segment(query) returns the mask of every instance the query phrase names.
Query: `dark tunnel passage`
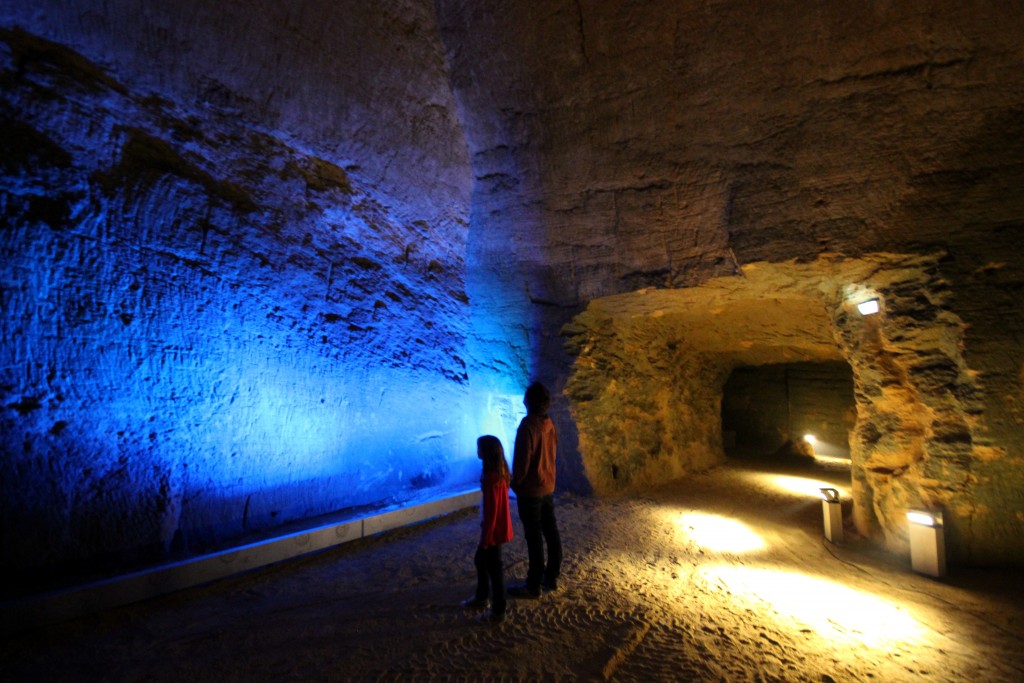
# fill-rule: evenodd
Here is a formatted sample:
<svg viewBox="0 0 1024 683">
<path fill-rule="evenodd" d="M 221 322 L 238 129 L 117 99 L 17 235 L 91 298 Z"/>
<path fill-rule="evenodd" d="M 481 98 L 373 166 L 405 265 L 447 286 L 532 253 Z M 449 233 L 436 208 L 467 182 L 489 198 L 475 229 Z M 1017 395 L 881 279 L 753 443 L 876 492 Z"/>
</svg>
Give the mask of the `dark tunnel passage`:
<svg viewBox="0 0 1024 683">
<path fill-rule="evenodd" d="M 722 406 L 723 447 L 727 456 L 767 459 L 787 459 L 799 454 L 850 460 L 849 436 L 856 423 L 856 406 L 853 391 L 852 368 L 845 362 L 820 362 L 737 367 L 730 375 L 723 388 Z"/>
</svg>

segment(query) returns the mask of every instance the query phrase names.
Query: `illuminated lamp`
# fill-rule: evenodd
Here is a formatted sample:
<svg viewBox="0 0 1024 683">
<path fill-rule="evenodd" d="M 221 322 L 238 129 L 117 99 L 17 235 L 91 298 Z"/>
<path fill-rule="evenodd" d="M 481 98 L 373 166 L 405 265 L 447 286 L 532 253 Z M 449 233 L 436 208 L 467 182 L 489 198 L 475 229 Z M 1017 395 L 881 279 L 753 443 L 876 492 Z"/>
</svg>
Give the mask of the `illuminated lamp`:
<svg viewBox="0 0 1024 683">
<path fill-rule="evenodd" d="M 909 532 L 912 568 L 916 572 L 936 577 L 940 577 L 946 575 L 946 564 L 944 538 L 944 530 L 942 514 L 918 510 L 911 510 L 906 513 L 909 524 Z"/>
<path fill-rule="evenodd" d="M 857 310 L 864 316 L 876 314 L 880 311 L 878 298 L 873 298 L 857 304 Z"/>
<path fill-rule="evenodd" d="M 843 542 L 843 528 L 841 502 L 838 489 L 832 488 L 821 488 L 820 491 L 823 498 L 822 502 L 824 529 L 825 538 L 830 542 L 835 544 L 839 544 Z"/>
<path fill-rule="evenodd" d="M 807 434 L 803 435 L 803 440 L 812 446 L 816 444 L 816 437 L 812 434 Z"/>
</svg>

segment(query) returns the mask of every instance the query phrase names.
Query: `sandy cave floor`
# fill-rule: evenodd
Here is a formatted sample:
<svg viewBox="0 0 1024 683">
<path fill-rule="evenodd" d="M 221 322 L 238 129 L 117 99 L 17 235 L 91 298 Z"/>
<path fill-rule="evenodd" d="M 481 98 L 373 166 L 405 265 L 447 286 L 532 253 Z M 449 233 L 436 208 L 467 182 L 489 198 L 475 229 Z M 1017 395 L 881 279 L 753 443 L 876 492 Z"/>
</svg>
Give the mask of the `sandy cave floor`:
<svg viewBox="0 0 1024 683">
<path fill-rule="evenodd" d="M 0 645 L 0 678 L 6 681 L 190 681 L 398 680 L 989 681 L 1024 681 L 1024 584 L 1015 572 L 956 569 L 941 581 L 911 573 L 908 560 L 880 553 L 848 533 L 845 545 L 835 547 L 823 540 L 819 486 L 832 485 L 848 493 L 849 472 L 832 464 L 770 469 L 746 461 L 732 461 L 724 467 L 677 482 L 642 497 L 607 499 L 560 496 L 556 504 L 566 552 L 562 589 L 537 601 L 511 601 L 508 621 L 497 626 L 458 606 L 472 592 L 475 575 L 471 559 L 479 523 L 474 509 L 194 589 L 17 636 Z M 506 547 L 506 575 L 513 583 L 525 574 L 525 546 L 519 537 Z"/>
</svg>

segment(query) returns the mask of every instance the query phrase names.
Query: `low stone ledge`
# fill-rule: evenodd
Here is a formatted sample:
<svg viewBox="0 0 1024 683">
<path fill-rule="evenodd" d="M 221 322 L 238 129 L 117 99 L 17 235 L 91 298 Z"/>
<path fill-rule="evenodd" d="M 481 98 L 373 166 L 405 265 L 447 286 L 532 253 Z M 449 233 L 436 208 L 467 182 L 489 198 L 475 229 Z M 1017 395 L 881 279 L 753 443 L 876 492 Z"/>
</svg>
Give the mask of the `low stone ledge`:
<svg viewBox="0 0 1024 683">
<path fill-rule="evenodd" d="M 23 598 L 0 604 L 0 635 L 7 635 L 156 597 L 336 546 L 347 542 L 449 514 L 479 504 L 479 491 L 474 489 L 447 497 L 376 514 L 363 518 L 333 523 L 280 536 L 197 557 L 54 592 Z"/>
</svg>

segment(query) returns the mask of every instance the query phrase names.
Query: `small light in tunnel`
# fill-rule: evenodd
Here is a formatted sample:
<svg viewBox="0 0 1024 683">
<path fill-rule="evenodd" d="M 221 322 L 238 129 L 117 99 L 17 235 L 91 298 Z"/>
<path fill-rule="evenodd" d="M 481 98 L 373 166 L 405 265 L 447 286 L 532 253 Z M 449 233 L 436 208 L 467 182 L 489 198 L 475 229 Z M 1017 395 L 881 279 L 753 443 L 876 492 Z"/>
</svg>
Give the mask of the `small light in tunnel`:
<svg viewBox="0 0 1024 683">
<path fill-rule="evenodd" d="M 808 434 L 803 437 L 805 442 L 810 446 L 813 452 L 809 454 L 816 458 L 819 456 L 833 457 L 840 456 L 847 451 L 845 447 L 835 443 L 823 440 L 821 437 L 813 434 Z M 849 458 L 846 458 L 847 463 Z"/>
<path fill-rule="evenodd" d="M 945 576 L 946 570 L 946 563 L 944 541 L 944 527 L 941 513 L 935 513 L 919 510 L 910 510 L 906 513 L 909 523 L 909 535 L 911 554 L 911 562 L 913 570 L 919 573 L 937 577 Z"/>
<path fill-rule="evenodd" d="M 829 543 L 840 544 L 844 541 L 843 532 L 842 511 L 839 490 L 829 487 L 824 487 L 819 489 L 823 497 L 822 505 L 823 511 L 824 534 Z"/>
<path fill-rule="evenodd" d="M 700 513 L 689 513 L 681 516 L 679 522 L 694 542 L 702 548 L 726 552 L 744 552 L 761 549 L 766 545 L 762 537 L 753 531 L 746 525 L 736 520 L 715 515 Z"/>
<path fill-rule="evenodd" d="M 873 298 L 857 304 L 857 310 L 864 316 L 876 314 L 880 311 L 878 298 Z"/>
<path fill-rule="evenodd" d="M 932 527 L 936 526 L 937 520 L 935 516 L 930 513 L 921 511 L 911 510 L 906 513 L 908 521 L 914 524 Z"/>
<path fill-rule="evenodd" d="M 825 501 L 832 502 L 839 502 L 840 500 L 839 491 L 834 488 L 820 488 L 819 490 L 823 497 Z"/>
</svg>

